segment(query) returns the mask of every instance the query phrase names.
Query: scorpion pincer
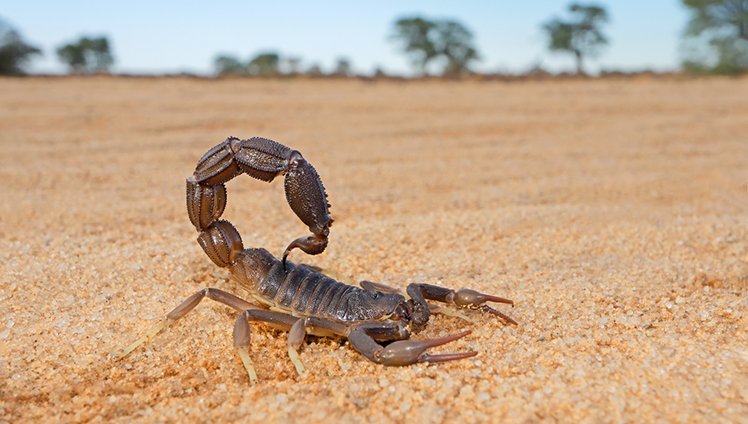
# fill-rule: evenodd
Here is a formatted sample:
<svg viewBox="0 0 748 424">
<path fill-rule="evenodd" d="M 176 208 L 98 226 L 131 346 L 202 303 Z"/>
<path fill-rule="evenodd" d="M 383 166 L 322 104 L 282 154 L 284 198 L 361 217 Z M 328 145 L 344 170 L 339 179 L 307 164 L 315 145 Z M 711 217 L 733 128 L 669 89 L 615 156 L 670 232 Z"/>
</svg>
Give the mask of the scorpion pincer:
<svg viewBox="0 0 748 424">
<path fill-rule="evenodd" d="M 404 294 L 388 286 L 366 281 L 361 282 L 359 287 L 339 282 L 321 273 L 319 268 L 287 261 L 290 252 L 297 248 L 311 255 L 322 253 L 328 244 L 329 229 L 333 221 L 329 214 L 329 205 L 324 187 L 315 169 L 300 153 L 274 141 L 257 137 L 242 140 L 231 137 L 207 152 L 199 161 L 193 175 L 186 180 L 186 201 L 189 218 L 199 233 L 197 241 L 210 259 L 218 266 L 228 268 L 236 281 L 249 292 L 253 303 L 216 288 L 205 288 L 190 296 L 143 336 L 118 354 L 121 359 L 193 309 L 205 297 L 224 304 L 240 312 L 233 330 L 234 343 L 253 385 L 258 381 L 249 355 L 250 335 L 249 322 L 263 322 L 288 332 L 288 353 L 299 374 L 305 371 L 297 352 L 306 335 L 346 338 L 354 349 L 373 362 L 389 366 L 400 366 L 423 362 L 444 362 L 476 356 L 476 351 L 430 355 L 426 350 L 461 338 L 469 334 L 469 330 L 441 338 L 417 341 L 407 340 L 413 332 L 419 332 L 427 323 L 431 313 L 437 312 L 467 318 L 461 314 L 428 302 L 429 300 L 480 310 L 494 314 L 513 324 L 514 320 L 487 305 L 488 301 L 514 305 L 511 300 L 484 294 L 468 289 L 454 290 L 430 284 L 410 284 Z M 268 183 L 281 174 L 285 175 L 285 192 L 290 207 L 313 234 L 292 240 L 279 260 L 262 248 L 244 248 L 240 235 L 232 224 L 220 218 L 226 205 L 225 183 L 243 173 Z"/>
</svg>

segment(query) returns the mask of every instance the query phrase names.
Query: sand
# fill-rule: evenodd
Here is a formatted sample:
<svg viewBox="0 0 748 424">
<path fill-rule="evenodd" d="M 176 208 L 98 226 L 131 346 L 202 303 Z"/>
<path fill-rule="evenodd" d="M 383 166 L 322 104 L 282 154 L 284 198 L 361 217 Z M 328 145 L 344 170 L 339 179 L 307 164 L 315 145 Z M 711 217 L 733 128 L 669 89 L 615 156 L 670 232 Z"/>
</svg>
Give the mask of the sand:
<svg viewBox="0 0 748 424">
<path fill-rule="evenodd" d="M 748 190 L 748 79 L 621 79 L 506 82 L 380 82 L 325 80 L 254 80 L 93 78 L 0 78 L 0 422 L 376 422 L 399 423 L 486 422 L 748 422 Z M 251 353 L 261 382 L 252 388 L 230 338 L 236 312 L 209 300 L 147 345 L 118 362 L 108 355 L 139 337 L 186 297 L 207 286 L 242 294 L 242 290 L 202 253 L 184 207 L 184 183 L 199 157 L 229 136 L 265 136 L 301 151 L 316 168 L 328 189 L 334 223 L 327 252 L 312 258 L 296 250 L 290 258 L 399 288 L 415 281 L 476 290 L 514 299 L 516 307 L 499 306 L 520 323 L 516 327 L 484 313 L 468 311 L 475 323 L 438 315 L 416 339 L 433 338 L 472 328 L 473 334 L 433 352 L 478 351 L 476 358 L 454 362 L 388 368 L 368 362 L 343 340 L 309 338 L 300 355 L 308 370 L 299 380 L 286 353 L 286 334 L 260 324 L 253 326 Z M 246 246 L 263 247 L 278 256 L 291 240 L 308 232 L 285 203 L 282 181 L 266 184 L 245 176 L 229 182 L 226 218 L 238 227 Z"/>
</svg>

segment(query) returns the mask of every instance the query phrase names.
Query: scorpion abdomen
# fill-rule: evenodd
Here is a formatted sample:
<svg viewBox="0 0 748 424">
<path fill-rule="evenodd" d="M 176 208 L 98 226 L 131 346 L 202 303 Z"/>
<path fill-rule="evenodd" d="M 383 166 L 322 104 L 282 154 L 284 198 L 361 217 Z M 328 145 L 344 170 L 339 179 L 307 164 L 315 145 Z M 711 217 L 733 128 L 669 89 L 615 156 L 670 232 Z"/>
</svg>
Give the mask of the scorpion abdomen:
<svg viewBox="0 0 748 424">
<path fill-rule="evenodd" d="M 284 271 L 282 263 L 271 255 L 266 249 L 246 249 L 240 253 L 232 268 L 232 273 L 240 284 L 251 293 L 256 300 L 272 308 L 300 317 L 315 316 L 349 324 L 351 315 L 347 311 L 350 297 L 363 289 L 345 284 L 301 266 L 288 262 Z"/>
</svg>

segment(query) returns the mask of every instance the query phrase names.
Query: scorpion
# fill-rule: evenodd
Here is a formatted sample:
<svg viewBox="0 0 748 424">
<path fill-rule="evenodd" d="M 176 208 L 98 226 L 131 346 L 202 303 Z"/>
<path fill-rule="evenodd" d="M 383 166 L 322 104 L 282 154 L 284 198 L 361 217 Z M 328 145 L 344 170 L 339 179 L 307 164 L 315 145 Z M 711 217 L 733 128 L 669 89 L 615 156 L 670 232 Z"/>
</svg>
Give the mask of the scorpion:
<svg viewBox="0 0 748 424">
<path fill-rule="evenodd" d="M 186 203 L 190 221 L 199 233 L 197 241 L 207 255 L 217 266 L 227 268 L 236 282 L 248 291 L 253 303 L 220 289 L 205 288 L 188 297 L 142 337 L 115 355 L 123 358 L 188 313 L 206 297 L 239 311 L 233 331 L 234 345 L 248 374 L 251 386 L 258 381 L 250 356 L 250 322 L 261 322 L 289 333 L 287 343 L 289 356 L 300 377 L 305 370 L 298 353 L 306 335 L 345 338 L 353 348 L 371 361 L 387 366 L 402 366 L 425 362 L 442 362 L 474 357 L 477 351 L 429 355 L 427 349 L 451 342 L 470 334 L 468 330 L 440 338 L 416 341 L 408 340 L 411 334 L 425 328 L 431 313 L 441 313 L 471 320 L 458 312 L 427 302 L 429 300 L 492 313 L 513 324 L 517 324 L 512 318 L 487 305 L 488 301 L 513 305 L 513 301 L 468 289 L 454 290 L 435 285 L 419 283 L 408 284 L 406 292 L 378 283 L 362 280 L 359 287 L 337 281 L 322 269 L 311 265 L 292 263 L 286 259 L 292 250 L 299 249 L 312 256 L 325 251 L 332 222 L 325 188 L 314 167 L 297 151 L 271 140 L 258 137 L 242 139 L 230 137 L 206 153 L 198 162 L 194 173 L 186 180 Z M 226 205 L 227 197 L 225 183 L 243 173 L 269 183 L 280 175 L 285 175 L 284 187 L 288 205 L 313 234 L 292 240 L 279 260 L 263 248 L 244 248 L 240 234 L 230 222 L 220 219 Z"/>
</svg>

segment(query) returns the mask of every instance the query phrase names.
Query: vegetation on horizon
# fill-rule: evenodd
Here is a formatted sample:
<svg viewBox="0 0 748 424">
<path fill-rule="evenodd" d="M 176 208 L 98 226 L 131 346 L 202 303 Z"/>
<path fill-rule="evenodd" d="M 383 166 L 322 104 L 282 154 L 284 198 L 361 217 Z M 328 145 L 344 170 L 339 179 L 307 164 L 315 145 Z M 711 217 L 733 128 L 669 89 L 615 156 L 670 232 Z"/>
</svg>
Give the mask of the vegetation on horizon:
<svg viewBox="0 0 748 424">
<path fill-rule="evenodd" d="M 441 75 L 446 76 L 457 76 L 470 72 L 469 65 L 472 61 L 479 60 L 479 54 L 473 43 L 473 33 L 459 22 L 452 20 L 428 20 L 419 16 L 398 19 L 394 24 L 390 39 L 400 45 L 402 50 L 410 57 L 413 65 L 419 75 L 424 76 L 428 75 L 428 65 L 433 62 L 441 60 L 443 64 Z"/>
<path fill-rule="evenodd" d="M 748 0 L 681 0 L 682 5 L 689 13 L 689 21 L 684 31 L 682 41 L 682 71 L 686 73 L 736 75 L 748 73 Z M 471 65 L 481 59 L 472 31 L 461 22 L 451 19 L 430 19 L 416 15 L 398 18 L 393 22 L 387 40 L 397 45 L 398 49 L 410 60 L 416 77 L 434 76 L 455 77 L 474 74 Z M 589 59 L 598 57 L 610 41 L 601 29 L 611 18 L 604 5 L 570 3 L 566 18 L 553 17 L 539 27 L 547 38 L 548 52 L 568 54 L 575 59 L 576 75 L 586 75 L 585 64 Z M 216 57 L 213 64 L 217 76 L 271 77 L 305 75 L 313 77 L 327 76 L 344 77 L 357 77 L 350 59 L 338 56 L 330 72 L 325 72 L 317 61 L 302 69 L 302 59 L 297 56 L 283 57 L 277 51 L 269 50 L 257 54 L 245 62 L 233 55 L 223 54 Z M 110 71 L 114 61 L 108 37 L 82 37 L 56 49 L 57 58 L 68 67 L 69 73 L 85 75 Z M 31 59 L 42 54 L 40 49 L 25 42 L 16 29 L 0 18 L 0 75 L 25 75 Z M 544 69 L 538 59 L 524 75 L 539 76 L 552 74 Z M 377 78 L 388 77 L 384 69 L 376 64 L 372 77 Z M 602 69 L 600 75 L 623 74 L 619 72 Z"/>
<path fill-rule="evenodd" d="M 684 34 L 684 54 L 683 69 L 688 72 L 700 74 L 709 73 L 731 75 L 736 75 L 748 72 L 748 1 L 742 0 L 683 0 L 683 4 L 690 13 L 690 19 Z"/>
<path fill-rule="evenodd" d="M 33 56 L 37 55 L 41 55 L 41 50 L 24 42 L 18 31 L 0 18 L 0 75 L 9 75 L 18 76 L 26 74 L 25 67 Z"/>
<path fill-rule="evenodd" d="M 274 77 L 281 76 L 295 76 L 301 74 L 301 59 L 295 56 L 283 57 L 278 53 L 274 51 L 267 51 L 257 54 L 245 63 L 235 56 L 226 54 L 219 55 L 214 60 L 214 67 L 216 75 L 221 76 L 226 76 L 228 75 L 239 76 Z M 334 71 L 331 75 L 344 77 L 353 76 L 352 66 L 350 60 L 344 57 L 338 57 Z M 310 76 L 322 76 L 324 74 L 318 64 L 312 64 L 304 73 Z"/>
<path fill-rule="evenodd" d="M 58 58 L 69 67 L 70 72 L 74 74 L 81 74 L 106 73 L 114 62 L 110 49 L 110 45 L 107 37 L 102 36 L 96 38 L 82 37 L 75 42 L 69 43 L 59 47 L 57 51 Z"/>
<path fill-rule="evenodd" d="M 608 44 L 608 40 L 599 27 L 609 20 L 607 12 L 602 6 L 594 5 L 584 5 L 573 3 L 568 8 L 570 19 L 565 21 L 555 17 L 542 25 L 542 29 L 547 33 L 549 40 L 548 47 L 550 51 L 568 52 L 574 55 L 576 62 L 576 71 L 578 75 L 585 75 L 583 61 L 585 57 L 594 57 L 598 56 L 602 48 Z"/>
</svg>

